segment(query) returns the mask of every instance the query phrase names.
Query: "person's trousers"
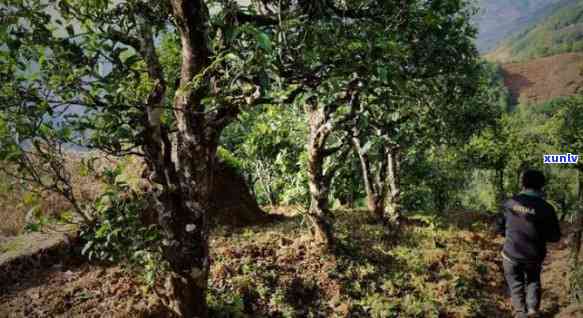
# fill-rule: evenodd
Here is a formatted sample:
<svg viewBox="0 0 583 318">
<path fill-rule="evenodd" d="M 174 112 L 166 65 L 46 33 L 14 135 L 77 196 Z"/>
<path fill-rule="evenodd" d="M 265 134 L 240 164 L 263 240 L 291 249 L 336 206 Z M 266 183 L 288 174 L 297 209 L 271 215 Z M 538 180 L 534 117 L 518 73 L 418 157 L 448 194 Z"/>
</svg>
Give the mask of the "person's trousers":
<svg viewBox="0 0 583 318">
<path fill-rule="evenodd" d="M 503 257 L 503 265 L 505 277 L 510 291 L 512 304 L 515 312 L 518 314 L 525 314 L 530 310 L 538 311 L 540 306 L 541 296 L 541 281 L 540 277 L 542 268 L 542 263 L 527 263 L 513 262 Z"/>
</svg>

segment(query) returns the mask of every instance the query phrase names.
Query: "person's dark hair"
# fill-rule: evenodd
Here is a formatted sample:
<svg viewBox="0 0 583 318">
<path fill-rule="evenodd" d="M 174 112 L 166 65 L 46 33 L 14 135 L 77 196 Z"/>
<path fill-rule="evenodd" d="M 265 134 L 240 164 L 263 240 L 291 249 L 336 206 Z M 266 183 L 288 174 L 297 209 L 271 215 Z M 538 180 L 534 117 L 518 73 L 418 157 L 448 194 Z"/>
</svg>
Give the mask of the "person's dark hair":
<svg viewBox="0 0 583 318">
<path fill-rule="evenodd" d="M 546 182 L 544 174 L 540 171 L 531 169 L 524 171 L 522 175 L 522 184 L 523 188 L 528 189 L 540 190 L 545 186 L 545 182 Z"/>
</svg>

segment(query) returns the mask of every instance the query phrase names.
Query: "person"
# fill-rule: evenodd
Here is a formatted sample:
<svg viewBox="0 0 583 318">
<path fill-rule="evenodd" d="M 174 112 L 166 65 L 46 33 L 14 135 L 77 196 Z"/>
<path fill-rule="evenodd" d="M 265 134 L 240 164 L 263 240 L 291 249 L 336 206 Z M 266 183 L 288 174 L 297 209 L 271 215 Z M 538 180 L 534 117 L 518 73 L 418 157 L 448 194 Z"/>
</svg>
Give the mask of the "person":
<svg viewBox="0 0 583 318">
<path fill-rule="evenodd" d="M 497 217 L 496 228 L 497 232 L 505 237 L 502 253 L 502 258 L 504 273 L 510 292 L 512 304 L 516 317 L 537 317 L 541 300 L 541 273 L 543 261 L 546 255 L 546 242 L 559 242 L 561 235 L 559 222 L 554 208 L 544 199 L 543 190 L 545 183 L 545 177 L 543 173 L 537 170 L 528 170 L 523 173 L 521 180 L 522 184 L 522 191 L 517 195 L 505 201 L 502 206 L 502 213 Z"/>
</svg>

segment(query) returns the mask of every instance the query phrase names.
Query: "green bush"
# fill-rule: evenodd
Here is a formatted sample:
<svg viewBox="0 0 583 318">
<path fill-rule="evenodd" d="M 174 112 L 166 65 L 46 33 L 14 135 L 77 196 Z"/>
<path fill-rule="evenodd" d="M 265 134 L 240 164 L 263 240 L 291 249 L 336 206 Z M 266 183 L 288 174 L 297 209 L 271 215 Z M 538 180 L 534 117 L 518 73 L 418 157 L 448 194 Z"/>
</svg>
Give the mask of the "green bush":
<svg viewBox="0 0 583 318">
<path fill-rule="evenodd" d="M 81 230 L 81 239 L 85 243 L 81 253 L 91 260 L 97 260 L 115 263 L 121 263 L 139 269 L 148 285 L 153 285 L 157 277 L 164 269 L 161 251 L 161 235 L 157 225 L 146 226 L 142 221 L 142 214 L 148 203 L 144 196 L 132 191 L 127 183 L 118 180 L 122 170 L 118 166 L 116 169 L 106 171 L 106 180 L 109 180 L 106 191 L 95 201 L 94 206 L 97 218 L 94 223 L 83 226 Z"/>
</svg>

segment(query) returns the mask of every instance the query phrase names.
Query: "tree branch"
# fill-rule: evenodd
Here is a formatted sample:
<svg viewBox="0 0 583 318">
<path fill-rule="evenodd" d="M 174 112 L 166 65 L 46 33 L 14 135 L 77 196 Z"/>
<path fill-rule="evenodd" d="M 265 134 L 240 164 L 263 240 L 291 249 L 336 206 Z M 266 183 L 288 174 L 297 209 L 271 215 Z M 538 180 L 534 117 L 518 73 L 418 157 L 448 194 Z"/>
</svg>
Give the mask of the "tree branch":
<svg viewBox="0 0 583 318">
<path fill-rule="evenodd" d="M 254 15 L 246 14 L 240 11 L 238 11 L 235 15 L 236 20 L 241 23 L 251 23 L 257 26 L 270 26 L 277 25 L 278 23 L 279 22 L 275 19 L 271 17 L 263 15 Z"/>
</svg>

